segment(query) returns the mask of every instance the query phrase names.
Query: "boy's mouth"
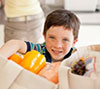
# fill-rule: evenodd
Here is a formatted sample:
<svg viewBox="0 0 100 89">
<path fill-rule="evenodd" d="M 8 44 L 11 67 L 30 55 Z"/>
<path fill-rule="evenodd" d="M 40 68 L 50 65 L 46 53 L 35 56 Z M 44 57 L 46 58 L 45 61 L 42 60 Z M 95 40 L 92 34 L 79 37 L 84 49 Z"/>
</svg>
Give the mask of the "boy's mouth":
<svg viewBox="0 0 100 89">
<path fill-rule="evenodd" d="M 56 50 L 52 49 L 53 54 L 58 55 L 62 54 L 62 51 L 60 50 Z"/>
</svg>

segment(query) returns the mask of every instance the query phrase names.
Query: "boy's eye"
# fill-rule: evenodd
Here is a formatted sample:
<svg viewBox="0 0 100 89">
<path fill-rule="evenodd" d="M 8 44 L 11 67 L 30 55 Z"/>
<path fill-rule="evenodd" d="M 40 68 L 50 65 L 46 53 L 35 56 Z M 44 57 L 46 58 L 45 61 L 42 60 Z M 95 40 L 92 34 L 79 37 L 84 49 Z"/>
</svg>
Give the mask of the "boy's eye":
<svg viewBox="0 0 100 89">
<path fill-rule="evenodd" d="M 66 42 L 70 40 L 67 39 L 63 39 L 65 43 Z"/>
<path fill-rule="evenodd" d="M 48 38 L 55 39 L 53 38 L 55 37 L 51 36 Z"/>
</svg>

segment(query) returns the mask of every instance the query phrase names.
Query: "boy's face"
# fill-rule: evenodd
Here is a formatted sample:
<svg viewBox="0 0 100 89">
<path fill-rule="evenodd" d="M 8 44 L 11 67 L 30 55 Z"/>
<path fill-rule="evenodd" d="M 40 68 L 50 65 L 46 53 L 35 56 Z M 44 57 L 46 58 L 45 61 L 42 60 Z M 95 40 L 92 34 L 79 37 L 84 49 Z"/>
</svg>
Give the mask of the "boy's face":
<svg viewBox="0 0 100 89">
<path fill-rule="evenodd" d="M 46 33 L 45 38 L 46 46 L 47 50 L 50 54 L 52 58 L 54 61 L 63 60 L 64 57 L 70 50 L 74 45 L 75 44 L 74 41 L 73 30 L 69 30 L 64 28 L 63 26 L 55 26 L 53 27 L 54 26 L 50 27 Z"/>
</svg>

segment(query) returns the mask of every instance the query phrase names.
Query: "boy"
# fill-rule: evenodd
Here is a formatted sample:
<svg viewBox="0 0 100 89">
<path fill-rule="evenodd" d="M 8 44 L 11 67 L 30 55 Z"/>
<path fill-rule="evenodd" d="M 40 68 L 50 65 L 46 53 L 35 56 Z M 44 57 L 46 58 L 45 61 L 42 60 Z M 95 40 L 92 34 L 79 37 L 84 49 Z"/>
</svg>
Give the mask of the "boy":
<svg viewBox="0 0 100 89">
<path fill-rule="evenodd" d="M 48 15 L 45 23 L 44 29 L 44 33 L 45 43 L 41 44 L 34 44 L 31 42 L 26 42 L 18 40 L 11 40 L 7 42 L 4 46 L 0 48 L 0 54 L 8 58 L 10 56 L 14 53 L 18 52 L 23 53 L 27 52 L 34 49 L 35 50 L 39 51 L 41 54 L 45 55 L 47 62 L 50 62 L 61 61 L 66 58 L 68 58 L 71 54 L 73 50 L 73 48 L 75 44 L 77 41 L 80 24 L 80 23 L 79 19 L 76 16 L 76 15 L 71 12 L 67 10 L 56 10 L 54 11 Z"/>
</svg>

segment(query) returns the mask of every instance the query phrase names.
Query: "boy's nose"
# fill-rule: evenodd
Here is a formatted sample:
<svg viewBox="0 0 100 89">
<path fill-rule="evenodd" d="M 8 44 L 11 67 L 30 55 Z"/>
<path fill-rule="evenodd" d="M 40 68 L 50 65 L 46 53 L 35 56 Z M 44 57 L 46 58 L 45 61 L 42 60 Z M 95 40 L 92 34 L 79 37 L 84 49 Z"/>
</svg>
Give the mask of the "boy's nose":
<svg viewBox="0 0 100 89">
<path fill-rule="evenodd" d="M 55 42 L 55 47 L 60 48 L 62 47 L 62 42 L 58 41 Z"/>
</svg>

